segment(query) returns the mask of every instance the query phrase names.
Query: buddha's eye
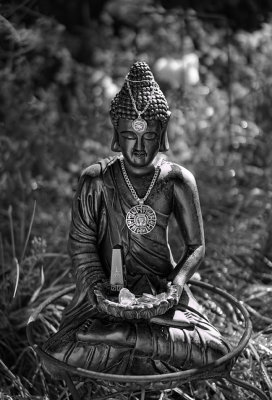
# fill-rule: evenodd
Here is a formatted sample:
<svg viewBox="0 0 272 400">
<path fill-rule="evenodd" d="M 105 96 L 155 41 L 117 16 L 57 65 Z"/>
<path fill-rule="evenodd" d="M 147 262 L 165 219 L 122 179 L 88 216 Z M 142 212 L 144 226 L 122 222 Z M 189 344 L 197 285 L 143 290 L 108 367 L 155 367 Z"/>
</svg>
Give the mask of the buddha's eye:
<svg viewBox="0 0 272 400">
<path fill-rule="evenodd" d="M 144 139 L 147 140 L 153 140 L 157 139 L 157 134 L 153 132 L 146 132 L 144 135 Z"/>
<path fill-rule="evenodd" d="M 135 140 L 136 138 L 135 134 L 133 132 L 129 132 L 130 131 L 126 132 L 122 132 L 121 134 L 122 138 L 130 140 Z"/>
</svg>

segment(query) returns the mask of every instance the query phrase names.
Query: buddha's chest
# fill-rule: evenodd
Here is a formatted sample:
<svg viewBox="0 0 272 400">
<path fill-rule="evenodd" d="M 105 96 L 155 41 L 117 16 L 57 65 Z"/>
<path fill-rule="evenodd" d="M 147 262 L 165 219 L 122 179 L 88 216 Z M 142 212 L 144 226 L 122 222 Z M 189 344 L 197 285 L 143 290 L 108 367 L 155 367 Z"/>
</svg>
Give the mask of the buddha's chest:
<svg viewBox="0 0 272 400">
<path fill-rule="evenodd" d="M 138 203 L 135 197 L 135 193 L 140 199 L 144 199 L 144 204 L 150 206 L 154 211 L 159 212 L 167 216 L 171 214 L 172 210 L 173 198 L 173 186 L 169 180 L 159 178 L 150 190 L 150 186 L 152 181 L 148 176 L 147 179 L 143 178 L 134 179 L 131 183 L 135 192 L 134 193 L 124 180 L 120 182 L 119 192 L 127 205 L 133 206 Z"/>
</svg>

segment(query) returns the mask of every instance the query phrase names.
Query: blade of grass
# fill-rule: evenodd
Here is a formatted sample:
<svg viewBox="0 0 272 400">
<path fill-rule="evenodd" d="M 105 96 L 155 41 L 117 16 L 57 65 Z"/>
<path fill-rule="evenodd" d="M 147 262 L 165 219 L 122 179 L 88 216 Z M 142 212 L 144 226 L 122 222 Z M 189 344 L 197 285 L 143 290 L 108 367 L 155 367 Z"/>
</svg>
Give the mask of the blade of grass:
<svg viewBox="0 0 272 400">
<path fill-rule="evenodd" d="M 0 258 L 2 273 L 2 280 L 3 284 L 2 297 L 2 304 L 6 304 L 6 292 L 5 288 L 7 287 L 6 281 L 5 270 L 6 270 L 5 268 L 4 251 L 2 235 L 0 232 Z"/>
<path fill-rule="evenodd" d="M 21 261 L 21 263 L 25 256 L 25 254 L 29 240 L 33 225 L 35 216 L 36 208 L 36 201 L 35 199 L 34 204 L 32 214 L 28 231 L 24 246 L 21 256 L 20 261 Z"/>
<path fill-rule="evenodd" d="M 10 205 L 8 209 L 8 214 L 10 226 L 11 238 L 12 249 L 12 253 L 14 260 L 16 257 L 15 245 L 14 232 L 13 222 L 12 211 L 12 206 Z"/>
<path fill-rule="evenodd" d="M 0 232 L 0 260 L 2 267 L 2 272 L 4 277 L 5 271 L 5 264 L 4 253 L 4 249 L 2 235 Z"/>
<path fill-rule="evenodd" d="M 16 357 L 16 354 L 14 350 L 9 344 L 10 343 L 5 343 L 4 340 L 0 340 L 0 346 L 3 348 L 1 349 L 2 351 L 4 347 L 6 351 L 5 350 L 5 355 L 8 355 L 6 354 L 13 356 L 11 357 Z"/>
<path fill-rule="evenodd" d="M 259 364 L 260 365 L 262 374 L 265 382 L 270 393 L 271 395 L 272 393 L 272 382 L 269 376 L 269 374 L 266 367 L 265 366 L 255 347 L 252 343 L 249 343 L 249 346 L 251 350 L 254 355 L 256 360 Z"/>
<path fill-rule="evenodd" d="M 51 283 L 51 287 L 54 287 L 57 283 L 61 282 L 64 277 L 69 273 L 69 269 L 65 269 L 67 270 L 63 270 L 65 271 Z"/>
<path fill-rule="evenodd" d="M 44 271 L 42 263 L 40 266 L 40 284 L 38 288 L 36 289 L 31 298 L 29 302 L 29 304 L 33 303 L 37 298 L 44 284 L 45 279 L 44 275 Z"/>
<path fill-rule="evenodd" d="M 10 205 L 8 209 L 8 214 L 10 226 L 11 238 L 12 249 L 13 261 L 13 265 L 15 266 L 16 270 L 16 276 L 13 294 L 12 298 L 15 298 L 18 286 L 20 274 L 20 268 L 17 257 L 16 256 L 15 244 L 14 233 L 13 219 L 12 214 L 12 206 Z"/>
<path fill-rule="evenodd" d="M 54 257 L 53 258 L 57 257 L 60 258 L 67 258 L 68 260 L 69 256 L 68 254 L 60 253 L 50 253 L 46 252 L 48 253 L 39 253 L 35 256 L 39 257 L 48 258 Z"/>
<path fill-rule="evenodd" d="M 45 399 L 45 400 L 47 399 L 49 400 L 49 392 L 46 380 L 44 375 L 43 370 L 41 366 L 41 364 L 39 364 L 39 370 L 38 370 L 40 378 L 42 385 L 44 395 Z"/>
<path fill-rule="evenodd" d="M 30 395 L 28 391 L 22 384 L 19 377 L 14 375 L 2 360 L 0 358 L 0 367 L 6 376 L 10 379 L 13 384 L 17 389 L 23 398 L 28 397 L 26 398 L 30 398 Z"/>
<path fill-rule="evenodd" d="M 39 318 L 42 322 L 49 330 L 50 333 L 53 333 L 51 332 L 56 333 L 57 331 L 57 329 L 42 315 L 40 315 Z"/>
<path fill-rule="evenodd" d="M 14 299 L 16 295 L 18 287 L 20 274 L 20 266 L 18 261 L 16 257 L 13 259 L 13 263 L 16 269 L 16 276 L 14 288 L 13 294 L 12 298 Z"/>
<path fill-rule="evenodd" d="M 271 318 L 264 316 L 257 311 L 252 307 L 250 306 L 246 303 L 244 303 L 245 306 L 249 312 L 251 314 L 263 321 L 264 321 L 270 324 L 272 323 L 272 318 Z"/>
</svg>

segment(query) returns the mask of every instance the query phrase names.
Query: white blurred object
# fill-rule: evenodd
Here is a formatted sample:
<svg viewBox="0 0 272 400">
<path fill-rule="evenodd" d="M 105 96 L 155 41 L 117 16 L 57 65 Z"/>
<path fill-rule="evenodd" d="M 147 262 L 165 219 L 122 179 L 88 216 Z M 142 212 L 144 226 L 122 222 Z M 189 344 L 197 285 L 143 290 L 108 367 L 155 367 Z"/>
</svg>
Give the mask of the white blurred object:
<svg viewBox="0 0 272 400">
<path fill-rule="evenodd" d="M 105 92 L 106 97 L 110 99 L 111 99 L 116 95 L 119 90 L 118 86 L 113 82 L 112 78 L 108 76 L 104 76 L 101 82 L 103 88 Z"/>
<path fill-rule="evenodd" d="M 180 59 L 176 59 L 164 57 L 158 59 L 154 65 L 154 69 L 155 73 L 160 81 L 169 84 L 173 89 L 177 89 L 185 85 L 196 85 L 199 81 L 199 61 L 198 56 L 194 53 L 190 53 L 185 55 Z"/>
</svg>

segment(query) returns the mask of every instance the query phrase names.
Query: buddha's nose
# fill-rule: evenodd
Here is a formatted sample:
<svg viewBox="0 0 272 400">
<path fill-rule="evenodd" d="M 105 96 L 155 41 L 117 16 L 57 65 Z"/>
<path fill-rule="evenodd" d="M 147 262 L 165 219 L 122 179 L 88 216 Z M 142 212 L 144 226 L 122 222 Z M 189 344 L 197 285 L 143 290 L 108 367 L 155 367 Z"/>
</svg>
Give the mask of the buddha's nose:
<svg viewBox="0 0 272 400">
<path fill-rule="evenodd" d="M 139 138 L 139 136 L 136 140 L 135 147 L 133 148 L 137 151 L 141 151 L 144 150 L 144 147 L 142 138 Z"/>
</svg>

